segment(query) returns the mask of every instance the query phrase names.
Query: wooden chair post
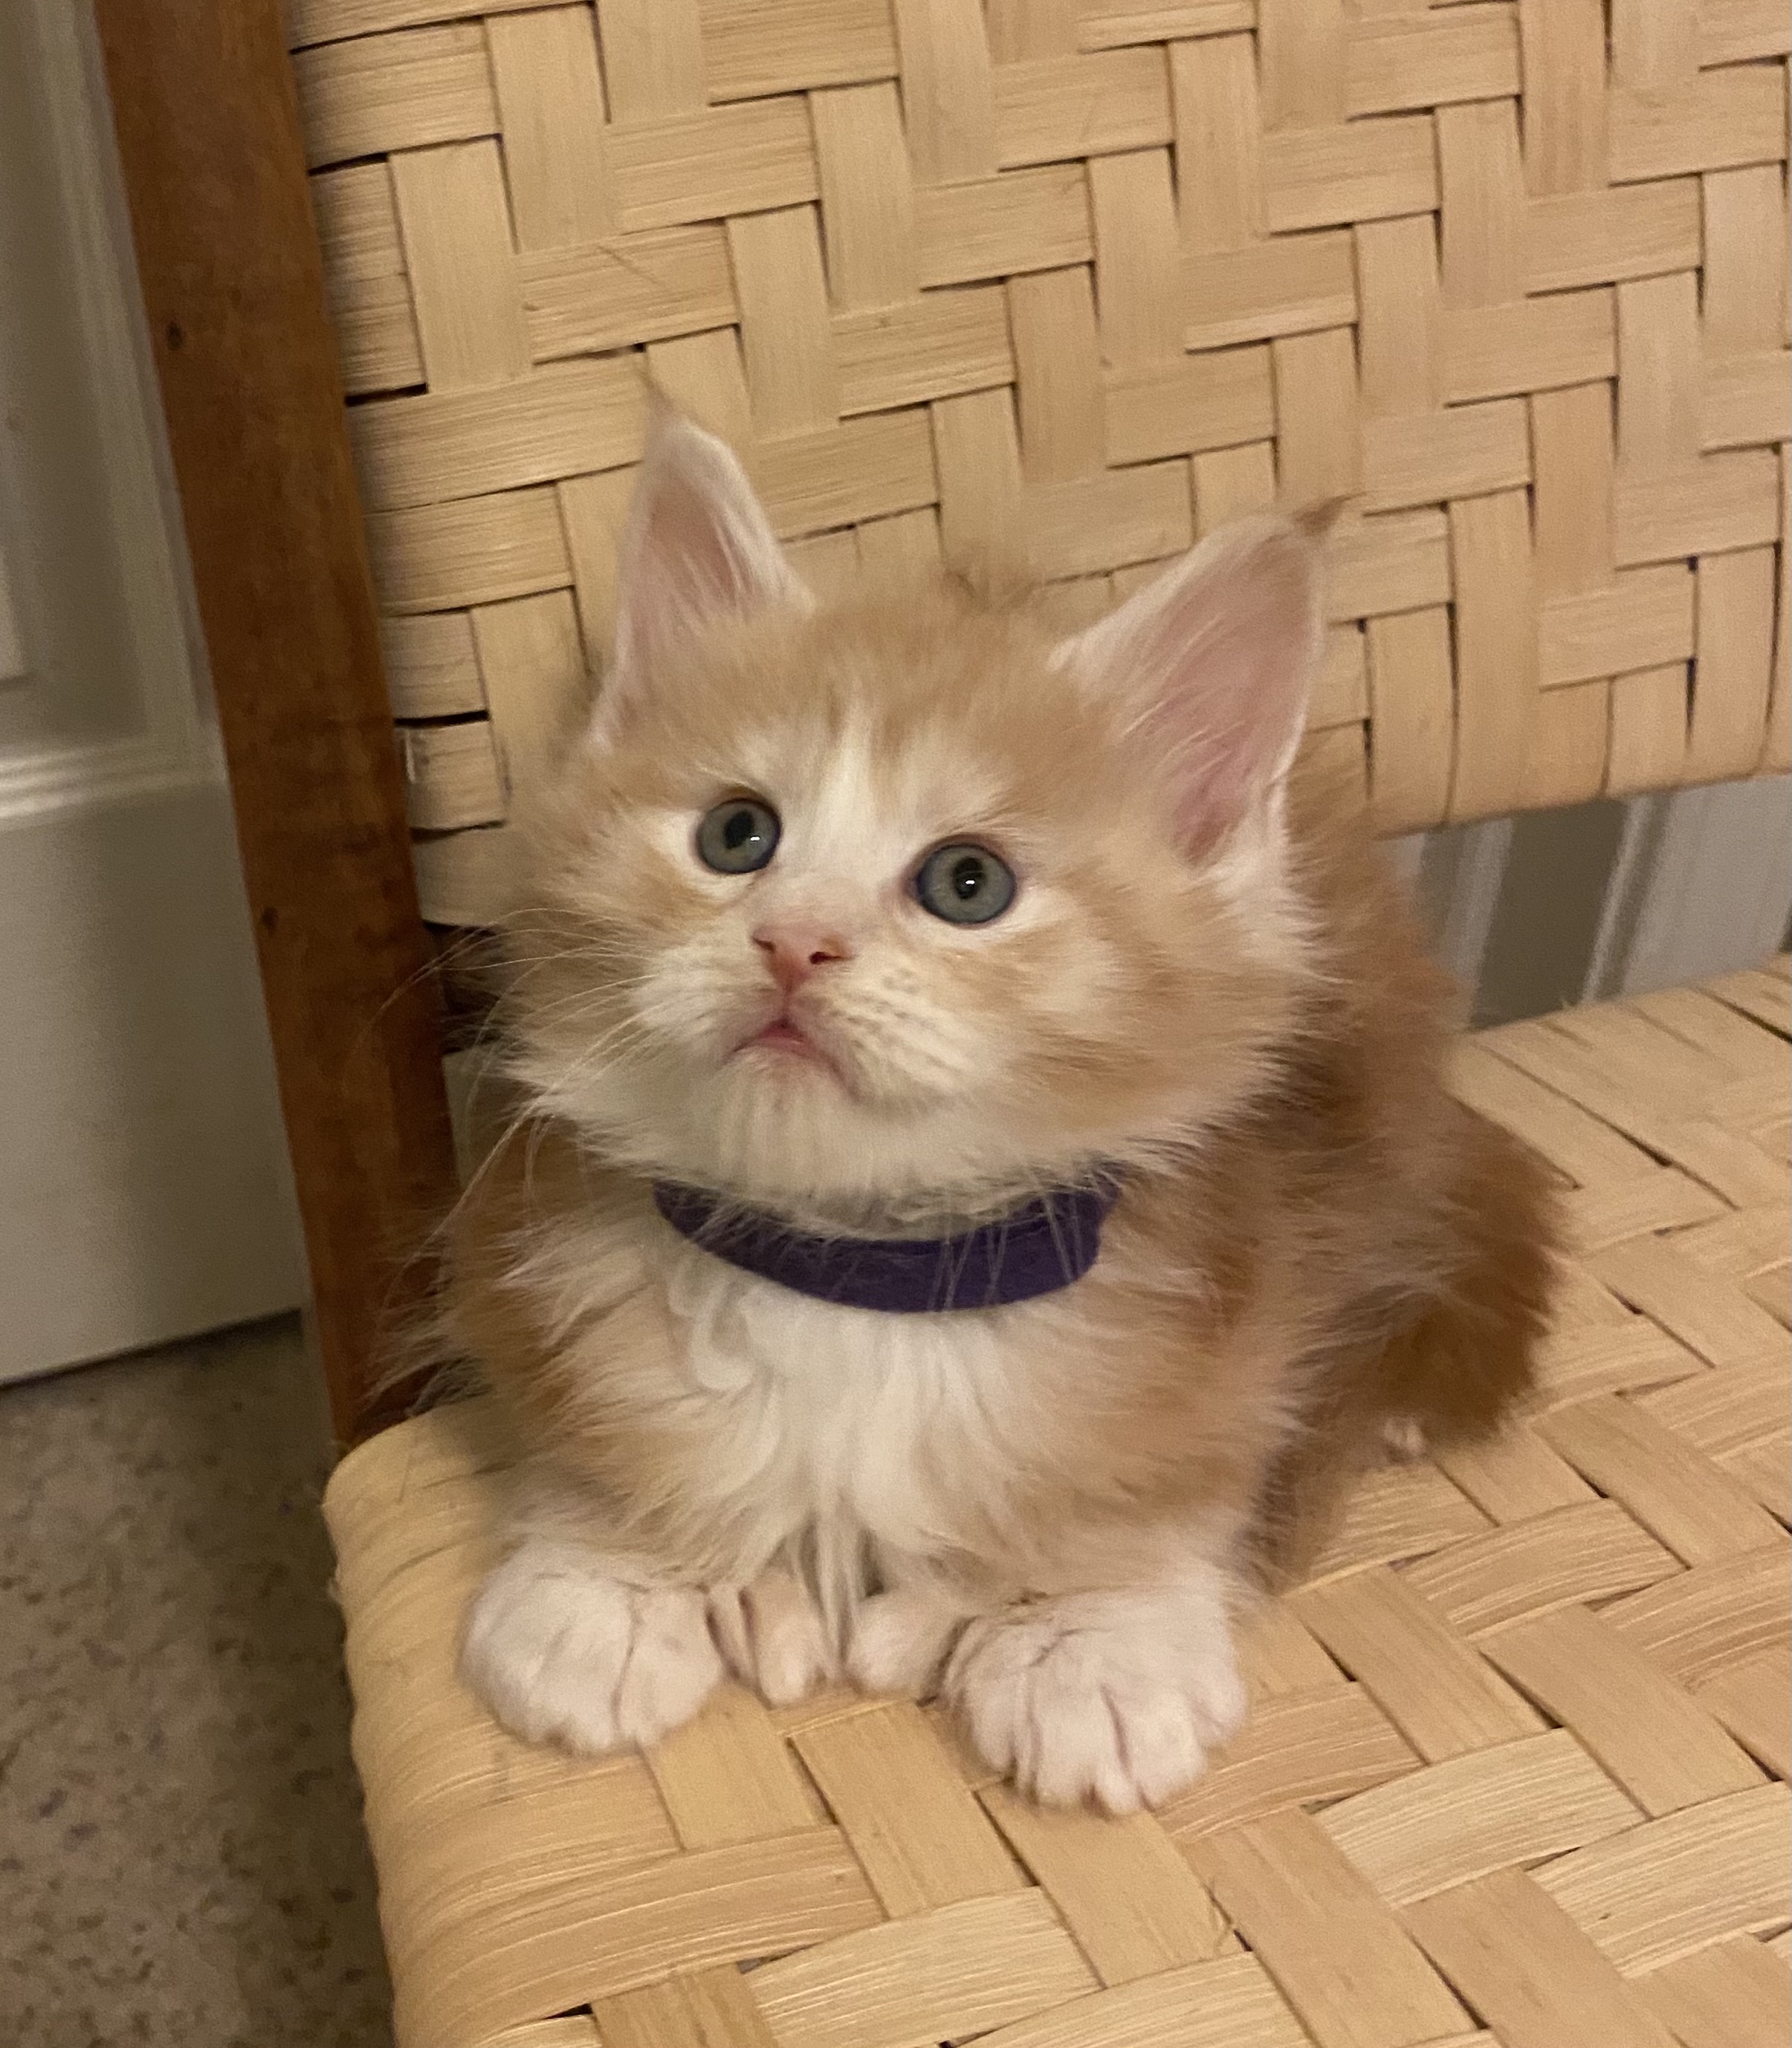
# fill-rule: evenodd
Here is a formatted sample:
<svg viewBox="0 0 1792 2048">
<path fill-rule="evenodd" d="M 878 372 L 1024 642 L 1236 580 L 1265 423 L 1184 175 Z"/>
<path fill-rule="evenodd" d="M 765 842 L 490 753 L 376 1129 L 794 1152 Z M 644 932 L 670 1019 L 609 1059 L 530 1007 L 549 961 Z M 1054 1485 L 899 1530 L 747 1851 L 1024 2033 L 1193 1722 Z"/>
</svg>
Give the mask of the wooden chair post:
<svg viewBox="0 0 1792 2048">
<path fill-rule="evenodd" d="M 454 1162 L 440 1057 L 440 1004 L 413 876 L 402 792 L 298 118 L 278 0 L 99 0 L 97 13 L 142 288 L 235 809 L 236 822 L 314 1290 L 316 1325 L 337 1433 L 346 1442 L 369 1433 L 403 1408 L 404 1387 L 373 1396 L 382 1339 L 425 1278 L 403 1260 L 405 1236 L 453 1192 Z"/>
</svg>

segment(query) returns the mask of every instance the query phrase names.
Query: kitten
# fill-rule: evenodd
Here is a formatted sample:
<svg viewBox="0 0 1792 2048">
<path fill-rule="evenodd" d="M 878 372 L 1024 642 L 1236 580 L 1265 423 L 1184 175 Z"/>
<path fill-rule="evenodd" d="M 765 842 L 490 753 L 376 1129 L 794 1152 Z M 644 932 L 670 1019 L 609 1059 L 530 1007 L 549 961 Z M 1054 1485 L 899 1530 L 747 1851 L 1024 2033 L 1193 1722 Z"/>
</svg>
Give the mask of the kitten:
<svg viewBox="0 0 1792 2048">
<path fill-rule="evenodd" d="M 523 1114 L 471 1185 L 452 1227 L 446 1313 L 523 1432 L 506 1555 L 472 1602 L 462 1648 L 464 1678 L 510 1729 L 592 1752 L 654 1740 L 695 1712 L 727 1668 L 778 1703 L 844 1674 L 867 1689 L 945 1697 L 985 1759 L 1041 1799 L 1128 1810 L 1176 1794 L 1244 1714 L 1232 1624 L 1240 1600 L 1311 1544 L 1335 1494 L 1389 1437 L 1438 1442 L 1489 1429 L 1525 1387 L 1547 1287 L 1547 1185 L 1530 1156 L 1444 1093 L 1448 987 L 1422 957 L 1359 819 L 1290 774 L 1323 631 L 1317 545 L 1297 524 L 1263 518 L 1219 532 L 1094 628 L 1054 642 L 1024 607 L 982 602 L 950 578 L 820 608 L 798 582 L 731 453 L 694 426 L 666 417 L 654 429 L 621 557 L 614 670 L 535 817 L 501 1018 Z M 906 1241 L 922 1262 L 1019 1244 L 1034 1264 L 1050 1234 L 1065 1266 L 1018 1300 L 995 1259 L 996 1306 L 841 1305 L 837 1287 L 868 1239 Z"/>
</svg>

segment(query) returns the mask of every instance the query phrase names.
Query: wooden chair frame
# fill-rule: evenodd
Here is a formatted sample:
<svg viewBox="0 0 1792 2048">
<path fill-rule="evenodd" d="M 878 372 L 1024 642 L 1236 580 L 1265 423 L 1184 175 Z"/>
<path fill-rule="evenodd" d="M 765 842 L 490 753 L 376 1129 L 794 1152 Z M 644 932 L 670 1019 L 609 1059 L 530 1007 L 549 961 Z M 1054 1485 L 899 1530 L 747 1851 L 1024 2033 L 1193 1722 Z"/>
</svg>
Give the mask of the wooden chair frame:
<svg viewBox="0 0 1792 2048">
<path fill-rule="evenodd" d="M 99 0 L 96 11 L 142 291 L 234 801 L 237 829 L 310 1269 L 316 1334 L 337 1437 L 347 1446 L 398 1418 L 410 1398 L 401 1383 L 381 1391 L 380 1344 L 426 1278 L 404 1259 L 406 1234 L 453 1198 L 456 1167 L 442 1070 L 442 1006 L 413 876 L 399 770 L 293 86 L 277 0 L 219 7 L 203 0 Z"/>
</svg>

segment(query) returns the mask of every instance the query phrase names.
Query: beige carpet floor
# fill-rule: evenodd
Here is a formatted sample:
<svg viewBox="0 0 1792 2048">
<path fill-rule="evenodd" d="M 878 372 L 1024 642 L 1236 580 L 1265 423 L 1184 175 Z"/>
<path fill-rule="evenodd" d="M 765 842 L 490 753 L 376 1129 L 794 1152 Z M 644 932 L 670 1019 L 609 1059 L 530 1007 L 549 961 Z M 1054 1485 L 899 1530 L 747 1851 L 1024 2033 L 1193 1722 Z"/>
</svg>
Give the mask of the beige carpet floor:
<svg viewBox="0 0 1792 2048">
<path fill-rule="evenodd" d="M 0 1391 L 0 2042 L 14 2048 L 374 2048 L 390 2043 L 384 1974 L 348 1744 L 336 1615 L 327 1593 L 332 1559 L 317 1508 L 327 1466 L 319 1391 L 295 1323 L 280 1321 Z"/>
</svg>

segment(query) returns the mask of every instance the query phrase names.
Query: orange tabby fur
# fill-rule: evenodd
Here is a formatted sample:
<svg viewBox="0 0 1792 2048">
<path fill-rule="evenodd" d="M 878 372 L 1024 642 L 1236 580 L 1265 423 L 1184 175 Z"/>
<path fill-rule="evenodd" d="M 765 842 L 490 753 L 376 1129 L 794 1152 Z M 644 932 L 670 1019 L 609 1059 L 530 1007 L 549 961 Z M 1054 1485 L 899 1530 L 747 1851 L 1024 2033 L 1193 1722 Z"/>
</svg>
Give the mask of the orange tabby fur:
<svg viewBox="0 0 1792 2048">
<path fill-rule="evenodd" d="M 1074 1673 L 1058 1699 L 1018 1706 L 989 1631 L 1135 1587 L 1185 1586 L 1216 1607 L 1310 1553 L 1342 1487 L 1396 1429 L 1440 1443 L 1488 1429 L 1525 1391 L 1547 1295 L 1550 1189 L 1537 1162 L 1444 1092 L 1453 1001 L 1350 803 L 1295 781 L 1197 844 L 1166 774 L 1166 735 L 1087 686 L 1024 607 L 987 604 L 946 579 L 813 613 L 774 602 L 692 626 L 601 745 L 577 745 L 531 826 L 502 1019 L 524 1111 L 454 1218 L 445 1304 L 450 1325 L 520 1422 L 534 1470 L 515 1535 L 550 1560 L 487 1593 L 469 1635 L 468 1674 L 514 1726 L 591 1747 L 650 1736 L 700 1700 L 715 1671 L 695 1635 L 699 1613 L 731 1662 L 776 1697 L 848 1665 L 867 1681 L 955 1687 L 976 1740 L 1040 1794 L 1127 1806 L 1173 1790 L 1236 1716 L 1222 1671 L 1155 1761 L 1148 1702 L 1131 1740 L 1088 1762 Z M 699 1181 L 812 1228 L 931 1234 L 1114 1162 L 1126 1175 L 1094 1271 L 1057 1296 L 988 1313 L 881 1321 L 952 1325 L 934 1339 L 741 1282 L 658 1223 L 648 1192 L 654 1175 Z M 833 1071 L 731 1053 L 728 1022 L 763 978 L 724 890 L 687 855 L 692 820 L 735 789 L 774 791 L 790 806 L 789 889 L 851 931 L 854 958 L 808 997 Z M 628 1600 L 603 1627 L 678 1639 L 664 1685 L 631 1708 L 623 1681 L 598 1720 L 533 1701 L 502 1631 L 552 1574 L 586 1570 L 587 1547 Z M 962 832 L 995 845 L 1024 878 L 1013 917 L 985 929 L 939 929 L 881 883 L 839 882 L 828 848 L 913 850 Z M 1150 1689 L 1122 1650 L 1119 1671 L 1088 1681 L 1120 1724 Z M 781 1651 L 751 1643 L 776 1610 Z"/>
<path fill-rule="evenodd" d="M 1311 1550 L 1340 1485 L 1380 1456 L 1388 1424 L 1410 1421 L 1437 1447 L 1486 1433 L 1530 1391 L 1531 1344 L 1542 1329 L 1550 1282 L 1550 1185 L 1537 1157 L 1445 1093 L 1439 1082 L 1455 994 L 1418 945 L 1409 913 L 1348 798 L 1297 789 L 1298 863 L 1326 918 L 1305 1003 L 1278 1020 L 1263 1051 L 1277 1054 L 1275 1076 L 1191 1151 L 1128 1186 L 1107 1229 L 1102 1264 L 1084 1285 L 1128 1368 L 1118 1389 L 1072 1360 L 1050 1391 L 1054 1425 L 1029 1477 L 1022 1526 L 1073 1553 L 1065 1581 L 1076 1581 L 1090 1520 L 1126 1523 L 1164 1503 L 1224 1500 L 1251 1518 L 1254 1547 L 1266 1569 Z M 639 1515 L 644 1542 L 668 1541 L 667 1505 L 683 1503 L 696 1481 L 656 1417 L 605 1399 L 555 1311 L 517 1269 L 517 1252 L 559 1212 L 610 1202 L 646 1209 L 645 1186 L 583 1157 L 564 1127 L 529 1119 L 510 1131 L 453 1219 L 451 1303 L 457 1336 L 529 1425 Z M 667 1342 L 663 1303 L 631 1294 L 607 1307 L 606 1349 Z M 560 962 L 522 1000 L 561 1001 Z M 697 1553 L 689 1568 L 705 1576 L 726 1570 L 725 1557 Z M 973 1553 L 990 1535 L 968 1525 L 960 1540 Z M 549 927 L 525 917 L 518 927 L 543 941 Z"/>
</svg>

